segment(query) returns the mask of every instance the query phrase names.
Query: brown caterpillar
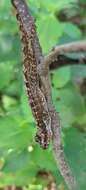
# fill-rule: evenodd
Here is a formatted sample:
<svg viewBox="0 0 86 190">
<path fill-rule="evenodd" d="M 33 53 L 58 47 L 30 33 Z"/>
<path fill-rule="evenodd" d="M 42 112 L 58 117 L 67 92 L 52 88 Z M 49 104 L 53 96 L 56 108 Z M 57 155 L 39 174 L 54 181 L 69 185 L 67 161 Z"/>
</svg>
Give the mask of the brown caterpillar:
<svg viewBox="0 0 86 190">
<path fill-rule="evenodd" d="M 11 0 L 12 2 L 12 4 L 16 10 L 16 16 L 19 23 L 19 25 L 21 33 L 21 39 L 23 46 L 23 54 L 24 58 L 23 65 L 23 70 L 25 81 L 26 89 L 30 104 L 33 114 L 37 124 L 37 129 L 36 140 L 44 150 L 45 149 L 48 147 L 52 134 L 51 129 L 51 120 L 47 106 L 46 98 L 40 88 L 39 81 L 39 77 L 37 71 L 37 64 L 38 64 L 40 60 L 40 56 L 42 56 L 41 51 L 39 48 L 40 46 L 38 43 L 37 37 L 36 34 L 36 30 L 34 20 L 32 16 L 30 14 L 26 4 L 24 0 Z"/>
</svg>

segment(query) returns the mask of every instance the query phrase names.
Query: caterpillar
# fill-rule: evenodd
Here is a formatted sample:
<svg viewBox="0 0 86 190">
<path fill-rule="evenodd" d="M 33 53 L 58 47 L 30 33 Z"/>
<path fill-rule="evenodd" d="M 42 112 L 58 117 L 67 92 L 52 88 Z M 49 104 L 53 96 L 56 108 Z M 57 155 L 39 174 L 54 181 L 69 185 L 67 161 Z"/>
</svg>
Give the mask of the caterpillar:
<svg viewBox="0 0 86 190">
<path fill-rule="evenodd" d="M 40 87 L 40 83 L 39 76 L 37 70 L 37 66 L 39 62 L 40 64 L 40 57 L 42 57 L 42 53 L 40 47 L 40 43 L 39 45 L 36 33 L 36 28 L 34 19 L 31 15 L 29 10 L 24 0 L 11 0 L 12 4 L 16 11 L 16 17 L 19 24 L 19 28 L 21 33 L 21 40 L 23 48 L 22 47 L 23 57 L 23 68 L 24 78 L 27 94 L 32 111 L 34 117 L 36 122 L 37 128 L 37 132 L 35 138 L 36 142 L 38 142 L 43 149 L 49 148 L 48 147 L 52 136 L 51 125 L 51 118 L 48 109 L 46 98 L 43 92 Z"/>
</svg>

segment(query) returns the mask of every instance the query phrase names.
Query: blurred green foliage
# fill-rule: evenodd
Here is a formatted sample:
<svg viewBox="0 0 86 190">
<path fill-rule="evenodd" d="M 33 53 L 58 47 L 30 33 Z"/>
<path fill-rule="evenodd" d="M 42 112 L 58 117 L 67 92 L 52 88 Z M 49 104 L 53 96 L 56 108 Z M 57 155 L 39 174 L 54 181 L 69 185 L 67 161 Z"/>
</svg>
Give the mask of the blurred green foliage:
<svg viewBox="0 0 86 190">
<path fill-rule="evenodd" d="M 28 101 L 24 87 L 22 72 L 22 66 L 21 45 L 19 35 L 19 31 L 10 1 L 2 0 L 0 2 L 0 187 L 13 184 L 22 186 L 29 185 L 29 189 L 42 190 L 45 183 L 39 180 L 36 176 L 38 172 L 42 170 L 46 171 L 50 171 L 55 178 L 57 184 L 61 184 L 63 180 L 59 173 L 59 168 L 57 172 L 57 170 L 55 161 L 53 157 L 52 150 L 52 144 L 47 151 L 44 151 L 35 143 L 34 138 L 36 131 L 34 121 Z M 80 86 L 79 86 L 77 81 L 82 81 L 86 76 L 86 66 L 80 65 L 79 66 L 75 65 L 61 68 L 60 69 L 51 71 L 52 85 L 52 91 L 54 104 L 56 108 L 60 115 L 61 121 L 61 125 L 63 126 L 62 135 L 62 141 L 63 139 L 65 153 L 74 175 L 76 177 L 78 186 L 81 190 L 86 188 L 86 93 L 83 95 L 80 90 Z M 86 11 L 84 11 L 84 4 L 86 4 L 85 0 L 81 1 L 73 0 L 43 0 L 45 1 L 37 0 L 28 0 L 33 15 L 36 19 L 37 30 L 41 45 L 43 49 L 43 53 L 46 54 L 53 46 L 57 44 L 61 44 L 65 43 L 69 41 L 76 41 L 84 38 L 86 33 L 82 31 L 83 26 L 85 32 L 86 16 Z M 80 16 L 80 27 L 76 24 L 70 21 L 66 21 L 62 22 L 58 17 L 61 11 L 65 10 L 67 11 L 68 16 L 72 15 L 77 17 L 77 9 L 80 10 L 78 17 Z M 65 55 L 76 61 L 77 58 L 84 55 L 76 53 Z M 82 6 L 81 10 L 80 8 L 81 4 Z M 85 131 L 82 133 L 81 131 Z"/>
</svg>

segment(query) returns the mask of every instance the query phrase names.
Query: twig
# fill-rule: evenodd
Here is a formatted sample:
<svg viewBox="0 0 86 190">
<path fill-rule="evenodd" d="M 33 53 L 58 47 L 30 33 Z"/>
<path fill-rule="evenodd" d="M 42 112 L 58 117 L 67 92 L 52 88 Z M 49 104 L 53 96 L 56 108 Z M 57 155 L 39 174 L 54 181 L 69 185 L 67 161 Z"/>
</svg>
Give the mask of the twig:
<svg viewBox="0 0 86 190">
<path fill-rule="evenodd" d="M 52 122 L 53 138 L 53 145 L 54 153 L 57 165 L 58 164 L 59 164 L 59 168 L 61 173 L 64 178 L 65 181 L 67 185 L 70 190 L 76 190 L 76 182 L 74 177 L 72 173 L 65 157 L 64 151 L 61 140 L 61 128 L 60 128 L 61 126 L 59 122 L 59 117 L 58 112 L 57 114 L 55 110 L 52 110 L 51 114 L 52 118 Z"/>
<path fill-rule="evenodd" d="M 68 57 L 65 55 L 60 55 L 59 54 L 58 59 L 57 61 L 54 61 L 51 63 L 49 68 L 51 69 L 49 70 L 53 70 L 58 69 L 62 67 L 68 66 L 81 65 L 86 65 L 86 56 L 82 55 L 80 56 L 82 57 L 78 57 L 75 59 L 71 58 L 73 57 Z"/>
<path fill-rule="evenodd" d="M 72 174 L 67 162 L 65 158 L 64 152 L 61 140 L 61 127 L 59 115 L 56 111 L 53 105 L 52 100 L 51 85 L 49 77 L 49 70 L 48 70 L 45 72 L 43 72 L 45 71 L 40 69 L 40 75 L 42 82 L 42 84 L 44 89 L 43 90 L 45 93 L 46 99 L 47 97 L 47 102 L 49 111 L 51 118 L 52 123 L 51 124 L 53 135 L 52 139 L 53 145 L 53 150 L 57 165 L 59 164 L 59 168 L 62 176 L 63 176 L 64 179 L 66 184 L 67 184 L 69 190 L 76 190 L 76 182 Z M 42 67 L 43 69 L 43 66 Z"/>
<path fill-rule="evenodd" d="M 83 41 L 82 39 L 82 41 L 74 42 L 62 45 L 59 45 L 54 48 L 46 57 L 45 55 L 44 63 L 46 69 L 53 61 L 54 61 L 58 59 L 58 55 L 60 55 L 64 53 L 75 52 L 86 52 L 86 40 Z"/>
<path fill-rule="evenodd" d="M 61 141 L 61 127 L 59 115 L 56 111 L 54 107 L 53 106 L 52 100 L 51 85 L 49 78 L 49 66 L 53 61 L 57 60 L 59 55 L 64 53 L 73 52 L 77 52 L 81 51 L 85 52 L 86 50 L 86 41 L 82 41 L 78 42 L 75 42 L 63 45 L 61 45 L 57 47 L 45 57 L 44 62 L 39 65 L 38 72 L 40 76 L 41 80 L 42 81 L 45 94 L 47 101 L 49 111 L 51 116 L 53 136 L 53 149 L 57 165 L 59 164 L 60 171 L 65 180 L 65 181 L 67 185 L 70 190 L 76 190 L 76 181 L 72 174 L 69 166 L 67 162 L 64 154 L 64 150 Z M 59 66 L 57 67 L 60 67 L 60 63 Z"/>
</svg>

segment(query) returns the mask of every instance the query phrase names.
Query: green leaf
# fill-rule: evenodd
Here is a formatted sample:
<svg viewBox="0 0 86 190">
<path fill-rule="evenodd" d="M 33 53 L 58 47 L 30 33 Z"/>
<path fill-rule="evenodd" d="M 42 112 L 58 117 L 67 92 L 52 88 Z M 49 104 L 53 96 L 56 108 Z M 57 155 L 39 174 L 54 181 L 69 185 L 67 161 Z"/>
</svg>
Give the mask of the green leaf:
<svg viewBox="0 0 86 190">
<path fill-rule="evenodd" d="M 84 114 L 85 114 L 86 109 L 85 106 L 83 97 L 79 94 L 79 92 L 75 86 L 70 82 L 71 83 L 65 84 L 67 85 L 63 88 L 55 91 L 55 89 L 53 92 L 53 98 L 55 105 L 56 108 L 60 113 L 61 122 L 62 126 L 66 127 L 70 127 L 73 122 L 75 122 L 76 118 Z M 57 97 L 56 95 L 57 92 Z M 55 95 L 54 93 L 55 92 Z M 75 98 L 76 97 L 78 98 Z"/>
<path fill-rule="evenodd" d="M 52 47 L 53 46 L 56 44 L 59 38 L 59 36 L 60 38 L 63 32 L 61 25 L 57 19 L 51 14 L 45 15 L 41 14 L 43 15 L 40 15 L 40 17 L 37 21 L 37 28 L 40 40 L 40 42 L 42 46 L 44 53 L 48 52 Z"/>
<path fill-rule="evenodd" d="M 65 147 L 65 152 L 67 157 L 72 170 L 74 175 L 76 178 L 77 182 L 77 186 L 78 186 L 76 190 L 81 189 L 79 190 L 84 189 L 86 188 L 86 182 L 85 184 L 86 178 L 86 158 L 85 160 L 86 156 L 86 138 L 83 132 L 82 134 L 78 129 L 71 128 L 71 129 L 66 131 L 65 140 L 65 144 L 66 142 L 64 149 Z"/>
<path fill-rule="evenodd" d="M 14 151 L 8 154 L 5 159 L 5 164 L 3 168 L 3 172 L 10 173 L 8 172 L 13 172 L 14 173 L 19 171 L 20 170 L 21 171 L 27 168 L 31 161 L 30 158 L 30 153 L 26 150 L 22 150 L 24 151 L 20 151 L 16 152 Z"/>
<path fill-rule="evenodd" d="M 24 88 L 22 93 L 21 100 L 21 109 L 25 119 L 29 122 L 34 122 L 34 120 L 31 109 L 27 95 L 25 90 Z"/>
<path fill-rule="evenodd" d="M 69 36 L 73 38 L 74 39 L 81 39 L 82 35 L 81 31 L 80 30 L 76 25 L 69 23 L 65 23 L 64 25 L 63 23 L 64 33 L 65 33 Z"/>
<path fill-rule="evenodd" d="M 74 80 L 79 80 L 77 79 L 81 80 L 86 77 L 86 66 L 84 65 L 77 65 L 79 66 L 75 65 L 73 66 L 71 66 L 71 78 L 74 82 Z"/>
<path fill-rule="evenodd" d="M 53 83 L 55 88 L 61 88 L 65 86 L 70 80 L 71 76 L 70 69 L 70 67 L 64 67 L 62 68 L 57 70 L 52 73 L 54 73 L 53 78 Z"/>
<path fill-rule="evenodd" d="M 28 147 L 30 143 L 31 145 L 32 143 L 32 138 L 34 130 L 34 128 L 32 124 L 28 124 L 24 122 L 23 118 L 21 116 L 20 120 L 17 120 L 16 115 L 13 116 L 15 117 L 9 116 L 11 117 L 1 117 L 0 120 L 0 149 L 7 150 L 11 149 L 13 150 L 17 150 L 24 149 L 24 147 Z"/>
<path fill-rule="evenodd" d="M 0 35 L 0 50 L 1 54 L 0 58 L 0 62 L 7 62 L 12 61 L 12 62 L 11 64 L 16 62 L 20 62 L 21 57 L 20 54 L 20 49 L 21 51 L 20 46 L 20 42 L 19 35 L 18 35 L 13 34 L 12 36 L 10 32 L 5 34 Z"/>
<path fill-rule="evenodd" d="M 9 63 L 11 62 L 8 62 L 4 63 L 0 63 L 0 90 L 4 88 L 9 84 L 10 80 L 12 80 L 12 76 L 13 78 L 12 73 L 13 68 L 12 65 Z"/>
</svg>

